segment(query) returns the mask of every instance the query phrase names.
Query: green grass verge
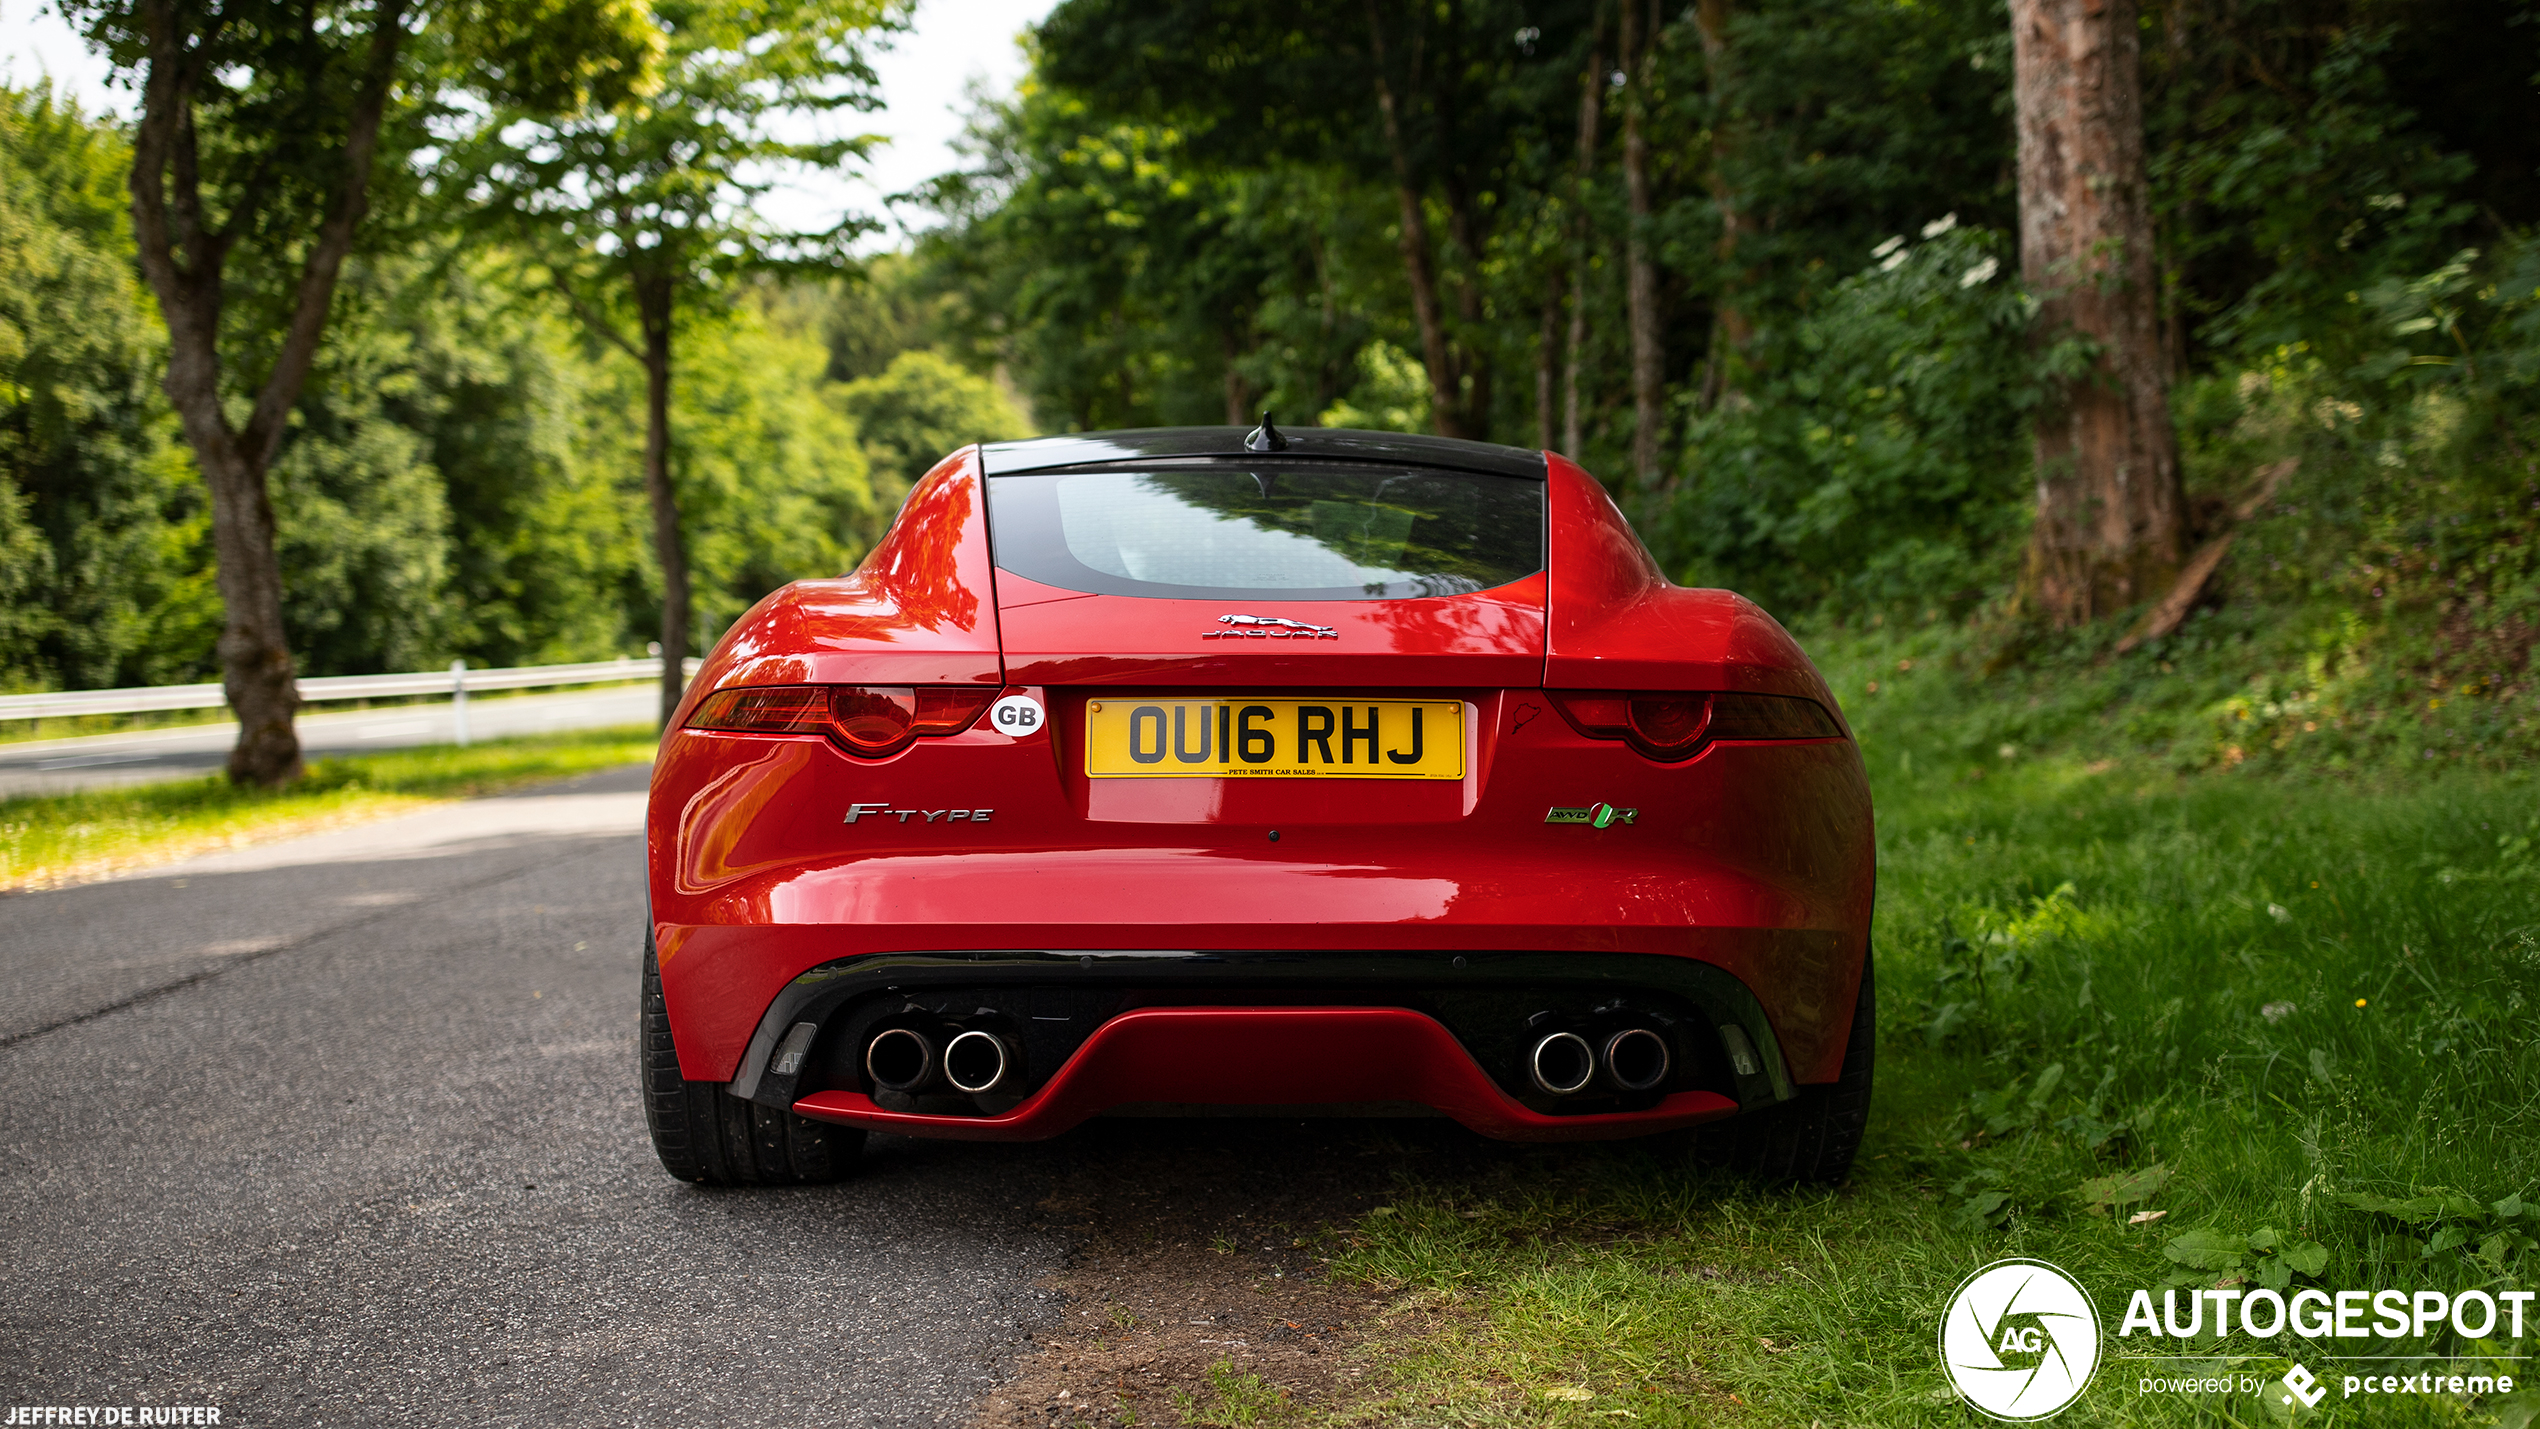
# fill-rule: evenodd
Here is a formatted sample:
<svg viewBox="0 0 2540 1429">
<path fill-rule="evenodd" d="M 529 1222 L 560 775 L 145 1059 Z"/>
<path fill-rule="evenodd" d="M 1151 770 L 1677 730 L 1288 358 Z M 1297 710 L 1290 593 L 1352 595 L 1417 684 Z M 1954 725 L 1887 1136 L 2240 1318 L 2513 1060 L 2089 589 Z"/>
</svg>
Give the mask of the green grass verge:
<svg viewBox="0 0 2540 1429">
<path fill-rule="evenodd" d="M 282 790 L 241 789 L 218 775 L 64 795 L 0 799 L 0 889 L 49 886 L 241 843 L 266 840 L 398 812 L 436 801 L 478 796 L 651 758 L 656 738 L 649 726 L 630 726 L 486 741 L 468 746 L 426 746 L 313 762 L 305 778 Z"/>
<path fill-rule="evenodd" d="M 1361 1222 L 1333 1259 L 1336 1272 L 1453 1303 L 1448 1330 L 1388 1347 L 1394 1390 L 1353 1417 L 1396 1423 L 1900 1425 L 1984 1423 L 1950 1396 L 1934 1346 L 1943 1305 L 1969 1272 L 2003 1256 L 2038 1256 L 2072 1272 L 2099 1297 L 2114 1354 L 2155 1348 L 2113 1334 L 2132 1287 L 2286 1284 L 2382 1290 L 2539 1287 L 2540 1072 L 2540 806 L 2530 778 L 2465 771 L 2379 790 L 2223 775 L 2190 783 L 2069 760 L 1998 760 L 1980 781 L 1959 764 L 1873 747 L 1881 830 L 1879 1078 L 1869 1144 L 1844 1190 L 1763 1190 L 1690 1170 L 1679 1146 L 1517 1152 L 1404 1186 L 1393 1205 Z M 2283 1411 L 2260 1394 L 2183 1398 L 2139 1395 L 2139 1376 L 2227 1364 L 2273 1379 L 2297 1357 L 2325 1377 L 2363 1370 L 2329 1363 L 2319 1344 L 2232 1338 L 2173 1362 L 2111 1361 L 2059 1425 L 2259 1423 Z M 2411 1425 L 2523 1423 L 2540 1397 L 2514 1403 L 2341 1399 L 2335 1392 L 2305 1419 Z M 2440 1332 L 2425 1340 L 2336 1342 L 2336 1354 L 2483 1353 Z M 2512 1349 L 2540 1353 L 2540 1322 Z M 2538 1358 L 2503 1370 L 2540 1380 Z"/>
</svg>

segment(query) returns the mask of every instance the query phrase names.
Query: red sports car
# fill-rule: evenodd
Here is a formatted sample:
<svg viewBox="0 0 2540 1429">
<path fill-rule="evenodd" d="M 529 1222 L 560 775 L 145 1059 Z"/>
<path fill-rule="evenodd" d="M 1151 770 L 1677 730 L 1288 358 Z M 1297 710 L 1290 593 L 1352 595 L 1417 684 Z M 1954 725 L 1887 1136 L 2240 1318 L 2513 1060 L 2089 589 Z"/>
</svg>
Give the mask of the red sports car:
<svg viewBox="0 0 2540 1429">
<path fill-rule="evenodd" d="M 735 623 L 706 662 L 662 741 L 651 788 L 641 1076 L 652 1139 L 672 1175 L 709 1184 L 795 1184 L 843 1175 L 869 1131 L 984 1140 L 1044 1139 L 1100 1114 L 1441 1114 L 1489 1137 L 1543 1141 L 1625 1137 L 1722 1121 L 1695 1140 L 1768 1177 L 1840 1178 L 1860 1141 L 1871 1083 L 1873 830 L 1862 761 L 1829 689 L 1781 625 L 1737 594 L 1668 583 L 1596 479 L 1556 454 L 1401 434 L 1272 428 L 1150 429 L 981 445 L 949 456 L 914 488 L 885 538 L 853 575 L 788 584 Z"/>
</svg>

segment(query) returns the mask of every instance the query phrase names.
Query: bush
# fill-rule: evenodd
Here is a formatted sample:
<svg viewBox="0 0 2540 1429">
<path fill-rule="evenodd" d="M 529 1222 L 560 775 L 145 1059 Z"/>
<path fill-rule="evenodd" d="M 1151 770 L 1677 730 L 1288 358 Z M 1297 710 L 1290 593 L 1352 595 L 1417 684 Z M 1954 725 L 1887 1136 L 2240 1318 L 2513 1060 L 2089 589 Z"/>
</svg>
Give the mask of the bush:
<svg viewBox="0 0 2540 1429">
<path fill-rule="evenodd" d="M 1690 414 L 1689 454 L 1670 501 L 1651 525 L 1661 562 L 1687 581 L 1733 585 L 1775 609 L 1848 610 L 1938 603 L 1962 611 L 2002 581 L 2027 518 L 2026 413 L 2037 397 L 2039 364 L 2026 343 L 2033 305 L 2010 274 L 2004 236 L 1944 219 L 1926 226 L 1918 243 L 1897 236 L 1878 246 L 1869 266 L 1837 286 L 1824 307 L 1801 322 L 1747 393 L 1733 393 L 1712 412 Z"/>
</svg>

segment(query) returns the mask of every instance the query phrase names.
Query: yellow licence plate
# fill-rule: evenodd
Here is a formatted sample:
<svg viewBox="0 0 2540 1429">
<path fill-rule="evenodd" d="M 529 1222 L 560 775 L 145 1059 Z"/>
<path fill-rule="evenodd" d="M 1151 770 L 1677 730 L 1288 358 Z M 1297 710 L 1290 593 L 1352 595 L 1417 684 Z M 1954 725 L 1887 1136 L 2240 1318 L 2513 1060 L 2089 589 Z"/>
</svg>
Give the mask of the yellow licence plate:
<svg viewBox="0 0 2540 1429">
<path fill-rule="evenodd" d="M 1433 701 L 1252 698 L 1131 700 L 1105 697 L 1087 703 L 1086 773 L 1091 777 L 1264 777 L 1460 779 L 1464 774 L 1463 705 L 1456 701 Z"/>
</svg>

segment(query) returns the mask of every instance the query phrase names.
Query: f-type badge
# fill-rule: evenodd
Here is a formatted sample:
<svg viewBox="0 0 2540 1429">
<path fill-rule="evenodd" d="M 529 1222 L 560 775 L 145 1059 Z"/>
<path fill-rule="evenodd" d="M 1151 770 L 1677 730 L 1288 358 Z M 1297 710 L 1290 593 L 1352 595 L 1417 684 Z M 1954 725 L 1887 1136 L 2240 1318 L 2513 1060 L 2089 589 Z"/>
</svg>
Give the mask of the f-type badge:
<svg viewBox="0 0 2540 1429">
<path fill-rule="evenodd" d="M 1201 638 L 1339 639 L 1336 628 L 1311 624 L 1282 617 L 1267 617 L 1239 614 L 1225 614 L 1218 618 L 1220 625 L 1228 628 L 1205 631 Z"/>
<path fill-rule="evenodd" d="M 977 824 L 990 821 L 993 809 L 942 809 L 930 811 L 919 809 L 899 809 L 886 804 L 858 802 L 851 804 L 843 822 L 852 825 L 867 817 L 896 817 L 899 823 L 906 824 L 912 817 L 922 815 L 925 824 L 935 824 L 940 820 L 947 824 L 966 820 Z"/>
<path fill-rule="evenodd" d="M 1601 829 L 1617 824 L 1629 825 L 1634 824 L 1638 810 L 1634 808 L 1619 808 L 1603 802 L 1585 808 L 1553 807 L 1548 810 L 1544 822 L 1548 824 L 1582 824 Z"/>
</svg>

